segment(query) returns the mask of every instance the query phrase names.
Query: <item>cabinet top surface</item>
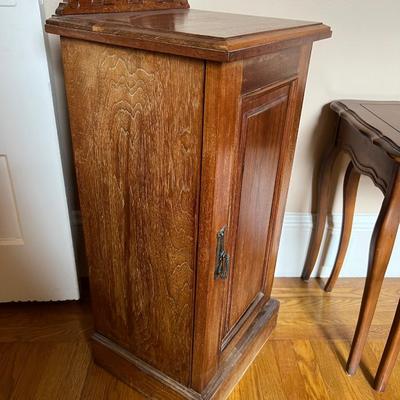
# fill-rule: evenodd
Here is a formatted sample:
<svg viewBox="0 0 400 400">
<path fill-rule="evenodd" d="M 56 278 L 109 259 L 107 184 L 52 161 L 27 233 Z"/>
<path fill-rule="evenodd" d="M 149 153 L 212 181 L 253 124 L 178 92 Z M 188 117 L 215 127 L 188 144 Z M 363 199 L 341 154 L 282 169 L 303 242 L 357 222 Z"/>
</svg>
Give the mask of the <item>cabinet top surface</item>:
<svg viewBox="0 0 400 400">
<path fill-rule="evenodd" d="M 330 28 L 320 23 L 215 12 L 185 9 L 175 10 L 132 12 L 98 14 L 53 16 L 46 23 L 46 31 L 64 36 L 149 50 L 185 55 L 192 57 L 220 61 L 231 61 L 264 53 L 268 51 L 267 46 L 271 47 L 288 41 L 317 40 L 332 36 Z"/>
<path fill-rule="evenodd" d="M 331 103 L 331 108 L 338 113 L 341 117 L 345 119 L 356 129 L 370 138 L 373 143 L 381 147 L 390 155 L 400 160 L 400 101 L 373 101 L 351 100 L 342 100 Z"/>
</svg>

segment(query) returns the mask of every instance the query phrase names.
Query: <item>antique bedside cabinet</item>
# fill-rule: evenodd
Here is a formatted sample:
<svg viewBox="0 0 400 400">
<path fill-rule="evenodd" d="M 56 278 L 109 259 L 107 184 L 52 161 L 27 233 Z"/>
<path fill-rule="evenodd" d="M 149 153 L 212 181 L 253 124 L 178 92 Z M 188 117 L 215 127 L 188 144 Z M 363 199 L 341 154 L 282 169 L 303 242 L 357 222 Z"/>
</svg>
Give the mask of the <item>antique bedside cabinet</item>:
<svg viewBox="0 0 400 400">
<path fill-rule="evenodd" d="M 76 168 L 88 260 L 95 329 L 92 346 L 95 362 L 152 399 L 225 399 L 270 335 L 276 323 L 279 303 L 270 297 L 285 205 L 311 50 L 313 42 L 331 36 L 330 27 L 317 23 L 191 10 L 186 0 L 71 0 L 58 8 L 57 14 L 46 22 L 46 32 L 60 35 Z"/>
</svg>

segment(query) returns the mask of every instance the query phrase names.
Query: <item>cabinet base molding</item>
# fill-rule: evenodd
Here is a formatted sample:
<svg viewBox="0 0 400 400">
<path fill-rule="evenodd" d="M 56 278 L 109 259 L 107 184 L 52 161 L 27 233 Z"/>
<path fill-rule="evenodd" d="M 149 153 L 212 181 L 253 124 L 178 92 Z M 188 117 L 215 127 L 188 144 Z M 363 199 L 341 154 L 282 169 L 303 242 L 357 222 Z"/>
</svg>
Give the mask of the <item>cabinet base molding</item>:
<svg viewBox="0 0 400 400">
<path fill-rule="evenodd" d="M 263 307 L 246 332 L 228 357 L 222 363 L 217 373 L 203 392 L 199 393 L 170 378 L 165 374 L 139 359 L 123 348 L 99 333 L 95 333 L 92 337 L 92 348 L 95 361 L 101 366 L 133 388 L 152 399 L 161 400 L 221 400 L 226 398 L 245 372 L 265 343 L 276 325 L 279 303 L 276 299 L 270 299 L 268 303 Z"/>
</svg>

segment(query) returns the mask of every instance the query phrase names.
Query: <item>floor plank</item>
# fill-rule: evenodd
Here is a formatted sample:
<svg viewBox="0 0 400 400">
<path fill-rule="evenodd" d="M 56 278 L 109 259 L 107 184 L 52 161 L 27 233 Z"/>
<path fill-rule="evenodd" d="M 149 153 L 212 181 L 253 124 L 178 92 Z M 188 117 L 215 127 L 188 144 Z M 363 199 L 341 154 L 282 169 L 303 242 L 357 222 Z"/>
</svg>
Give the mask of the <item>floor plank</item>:
<svg viewBox="0 0 400 400">
<path fill-rule="evenodd" d="M 287 399 L 298 400 L 303 400 L 306 392 L 306 386 L 301 374 L 296 355 L 292 341 L 281 341 L 276 340 L 271 342 L 278 365 L 280 378 L 281 378 L 282 386 Z"/>
<path fill-rule="evenodd" d="M 312 342 L 312 347 L 324 381 L 330 398 L 334 398 L 338 393 L 342 393 L 341 399 L 346 400 L 361 399 L 373 399 L 374 397 L 371 388 L 365 384 L 360 388 L 352 384 L 352 378 L 347 375 L 345 371 L 345 367 L 346 361 L 343 356 L 338 353 L 335 341 L 321 341 L 317 340 Z"/>
<path fill-rule="evenodd" d="M 230 400 L 249 399 L 267 399 L 286 400 L 286 397 L 280 375 L 278 372 L 279 368 L 278 367 L 273 348 L 270 344 L 269 346 L 264 346 L 259 355 L 248 369 L 245 375 L 246 379 L 241 381 L 243 384 L 237 386 L 229 398 Z"/>
<path fill-rule="evenodd" d="M 86 377 L 85 386 L 81 396 L 79 400 L 90 400 L 94 399 L 99 400 L 145 400 L 145 397 L 140 394 L 115 378 L 103 369 L 92 363 L 91 363 Z"/>
<path fill-rule="evenodd" d="M 322 290 L 325 281 L 315 279 L 306 284 L 299 279 L 276 279 L 273 294 L 281 303 L 278 325 L 271 337 L 230 396 L 228 400 L 343 400 L 400 400 L 400 361 L 396 366 L 386 392 L 382 394 L 375 392 L 371 386 L 387 337 L 400 294 L 400 279 L 387 279 L 384 284 L 360 367 L 355 376 L 349 377 L 344 370 L 358 315 L 364 283 L 364 279 L 339 279 L 333 292 L 328 294 Z M 0 400 L 145 400 L 144 396 L 133 390 L 92 362 L 88 340 L 93 325 L 88 301 L 38 304 L 34 303 L 0 304 Z"/>
<path fill-rule="evenodd" d="M 297 340 L 293 342 L 293 346 L 296 356 L 298 365 L 305 384 L 307 398 L 315 400 L 324 400 L 329 398 L 325 382 L 322 376 L 318 363 L 316 362 L 315 355 L 309 340 Z"/>
<path fill-rule="evenodd" d="M 23 343 L 8 343 L 6 344 L 0 344 L 0 400 L 6 400 L 10 398 L 16 387 L 19 377 L 22 372 L 26 359 L 26 355 L 30 347 Z"/>
<path fill-rule="evenodd" d="M 37 389 L 36 396 L 39 399 L 49 399 L 53 398 L 58 400 L 79 399 L 84 385 L 87 372 L 91 359 L 90 349 L 87 343 L 82 341 L 78 341 L 72 344 L 68 343 L 62 343 L 55 345 L 50 354 L 45 372 L 40 381 Z"/>
</svg>

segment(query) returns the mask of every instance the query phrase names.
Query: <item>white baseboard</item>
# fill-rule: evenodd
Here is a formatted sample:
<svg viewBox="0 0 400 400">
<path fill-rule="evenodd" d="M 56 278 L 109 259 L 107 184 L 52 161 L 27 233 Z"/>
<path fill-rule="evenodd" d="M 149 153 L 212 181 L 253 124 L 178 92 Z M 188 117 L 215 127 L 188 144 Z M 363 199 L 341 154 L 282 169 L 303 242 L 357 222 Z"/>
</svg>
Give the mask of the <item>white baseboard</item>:
<svg viewBox="0 0 400 400">
<path fill-rule="evenodd" d="M 300 277 L 303 269 L 313 226 L 313 215 L 306 213 L 286 213 L 284 221 L 276 270 L 276 277 Z M 341 273 L 341 277 L 366 277 L 370 238 L 377 218 L 377 214 L 355 214 L 353 222 L 352 235 L 344 264 Z M 332 269 L 335 259 L 340 237 L 342 214 L 334 214 L 329 217 L 319 256 L 312 276 L 328 277 Z M 386 277 L 400 277 L 400 234 L 393 250 L 391 259 L 386 273 Z"/>
</svg>

